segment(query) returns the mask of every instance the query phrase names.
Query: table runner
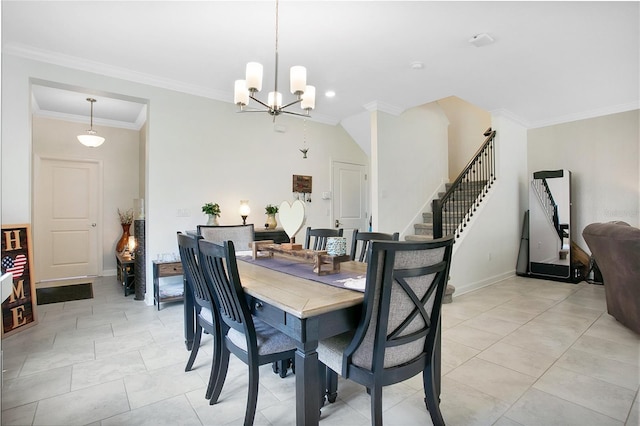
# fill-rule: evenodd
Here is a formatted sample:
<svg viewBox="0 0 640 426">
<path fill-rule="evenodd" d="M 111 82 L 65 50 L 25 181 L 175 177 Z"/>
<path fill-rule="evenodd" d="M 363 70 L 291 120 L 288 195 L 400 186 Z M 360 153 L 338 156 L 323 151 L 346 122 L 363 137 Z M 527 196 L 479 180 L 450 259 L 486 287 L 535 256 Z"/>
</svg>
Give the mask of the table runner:
<svg viewBox="0 0 640 426">
<path fill-rule="evenodd" d="M 237 254 L 237 259 L 291 275 L 342 288 L 364 292 L 366 279 L 364 275 L 351 272 L 343 271 L 339 273 L 326 275 L 321 276 L 313 272 L 313 264 L 301 262 L 294 259 L 276 256 L 270 257 L 261 257 L 253 260 L 252 256 L 242 255 Z"/>
</svg>

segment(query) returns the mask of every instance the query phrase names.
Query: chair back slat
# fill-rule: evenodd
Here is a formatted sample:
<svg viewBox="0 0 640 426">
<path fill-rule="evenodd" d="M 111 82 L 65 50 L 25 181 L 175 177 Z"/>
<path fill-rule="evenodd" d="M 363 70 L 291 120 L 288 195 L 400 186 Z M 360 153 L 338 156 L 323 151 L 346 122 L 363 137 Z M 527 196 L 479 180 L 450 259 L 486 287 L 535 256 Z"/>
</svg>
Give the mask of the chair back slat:
<svg viewBox="0 0 640 426">
<path fill-rule="evenodd" d="M 241 283 L 237 267 L 234 244 L 232 241 L 226 241 L 221 244 L 200 239 L 199 246 L 200 262 L 202 266 L 206 280 L 211 283 L 220 306 L 220 315 L 223 321 L 230 327 L 246 335 L 255 334 L 253 322 Z"/>
<path fill-rule="evenodd" d="M 178 231 L 177 235 L 179 251 L 187 284 L 194 297 L 194 303 L 198 311 L 203 307 L 213 311 L 213 295 L 207 285 L 198 260 L 198 241 L 202 238 L 183 234 Z"/>
<path fill-rule="evenodd" d="M 368 251 L 371 241 L 375 240 L 390 241 L 399 241 L 399 233 L 397 232 L 393 233 L 393 234 L 377 232 L 361 232 L 357 229 L 354 229 L 352 239 L 352 244 L 350 256 L 352 260 L 362 262 L 368 262 Z M 360 250 L 357 249 L 359 245 Z"/>
<path fill-rule="evenodd" d="M 328 228 L 318 228 L 312 229 L 311 227 L 307 227 L 305 239 L 304 249 L 321 250 L 326 250 L 327 242 L 328 237 L 343 237 L 343 228 L 336 229 Z M 312 242 L 312 236 L 313 238 L 313 245 Z"/>
<path fill-rule="evenodd" d="M 351 364 L 366 370 L 381 371 L 413 362 L 425 362 L 424 357 L 432 353 L 439 321 L 441 306 L 450 266 L 453 238 L 446 238 L 425 242 L 371 241 L 370 245 L 364 305 L 364 313 L 353 340 L 345 351 L 344 364 L 345 369 Z"/>
</svg>

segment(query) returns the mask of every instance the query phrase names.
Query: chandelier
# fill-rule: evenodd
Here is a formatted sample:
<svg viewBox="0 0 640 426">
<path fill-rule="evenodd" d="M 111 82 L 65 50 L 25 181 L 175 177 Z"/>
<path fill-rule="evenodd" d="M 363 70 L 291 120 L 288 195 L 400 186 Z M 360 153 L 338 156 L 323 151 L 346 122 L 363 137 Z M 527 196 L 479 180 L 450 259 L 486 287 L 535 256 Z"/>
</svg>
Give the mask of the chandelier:
<svg viewBox="0 0 640 426">
<path fill-rule="evenodd" d="M 275 117 L 282 113 L 303 116 L 309 116 L 310 112 L 315 106 L 315 87 L 306 84 L 307 72 L 305 66 L 293 66 L 290 70 L 290 92 L 297 98 L 283 106 L 282 93 L 278 91 L 278 0 L 276 0 L 275 50 L 275 77 L 274 90 L 268 94 L 266 103 L 255 97 L 256 93 L 262 89 L 263 66 L 256 62 L 249 62 L 246 67 L 245 80 L 236 80 L 234 88 L 234 103 L 240 107 L 240 112 L 266 112 Z M 304 113 L 292 112 L 284 109 L 299 103 Z M 250 100 L 254 100 L 264 108 L 246 108 Z"/>
<path fill-rule="evenodd" d="M 97 147 L 101 145 L 106 139 L 97 135 L 95 130 L 93 130 L 93 105 L 96 101 L 96 99 L 90 98 L 85 99 L 90 102 L 91 108 L 91 114 L 90 129 L 86 131 L 86 134 L 82 134 L 77 136 L 79 142 L 88 147 Z"/>
</svg>

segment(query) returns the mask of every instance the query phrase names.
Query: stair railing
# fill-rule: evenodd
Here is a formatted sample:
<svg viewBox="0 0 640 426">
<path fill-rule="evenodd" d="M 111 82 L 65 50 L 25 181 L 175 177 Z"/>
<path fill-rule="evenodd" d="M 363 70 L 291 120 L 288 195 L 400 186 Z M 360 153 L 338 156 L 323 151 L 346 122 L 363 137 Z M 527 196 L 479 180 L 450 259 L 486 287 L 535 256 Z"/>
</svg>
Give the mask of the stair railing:
<svg viewBox="0 0 640 426">
<path fill-rule="evenodd" d="M 496 178 L 495 149 L 495 139 L 496 131 L 489 129 L 483 134 L 487 138 L 457 178 L 441 198 L 432 200 L 433 224 L 433 232 L 434 238 L 440 238 L 446 235 L 455 234 L 456 239 L 464 229 Z M 470 199 L 464 195 L 472 190 L 477 195 L 476 199 Z"/>
</svg>

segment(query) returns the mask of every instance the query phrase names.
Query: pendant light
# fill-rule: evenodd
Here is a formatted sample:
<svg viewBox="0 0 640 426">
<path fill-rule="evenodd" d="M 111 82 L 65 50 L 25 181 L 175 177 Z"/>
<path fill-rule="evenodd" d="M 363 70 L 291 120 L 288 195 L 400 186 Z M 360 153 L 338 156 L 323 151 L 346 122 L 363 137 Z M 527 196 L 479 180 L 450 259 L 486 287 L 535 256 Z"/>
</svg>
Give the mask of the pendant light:
<svg viewBox="0 0 640 426">
<path fill-rule="evenodd" d="M 267 102 L 262 101 L 255 96 L 262 88 L 263 66 L 256 62 L 249 62 L 246 66 L 245 80 L 236 80 L 234 86 L 234 103 L 240 107 L 239 112 L 266 112 L 275 117 L 281 114 L 288 114 L 302 116 L 310 116 L 310 111 L 315 108 L 316 87 L 306 84 L 307 72 L 305 66 L 294 66 L 290 68 L 290 91 L 296 98 L 290 102 L 283 105 L 283 94 L 278 89 L 278 76 L 279 54 L 278 49 L 279 23 L 278 0 L 274 3 L 276 7 L 275 36 L 275 78 L 273 91 L 268 93 Z M 301 113 L 286 110 L 287 108 L 299 103 L 303 112 Z M 264 108 L 253 109 L 247 106 L 252 99 Z"/>
<path fill-rule="evenodd" d="M 86 134 L 78 135 L 77 137 L 80 143 L 88 147 L 97 147 L 103 144 L 105 138 L 98 136 L 93 128 L 93 103 L 98 102 L 93 98 L 87 98 L 86 101 L 90 102 L 91 108 L 91 114 L 90 129 L 86 131 Z"/>
</svg>

